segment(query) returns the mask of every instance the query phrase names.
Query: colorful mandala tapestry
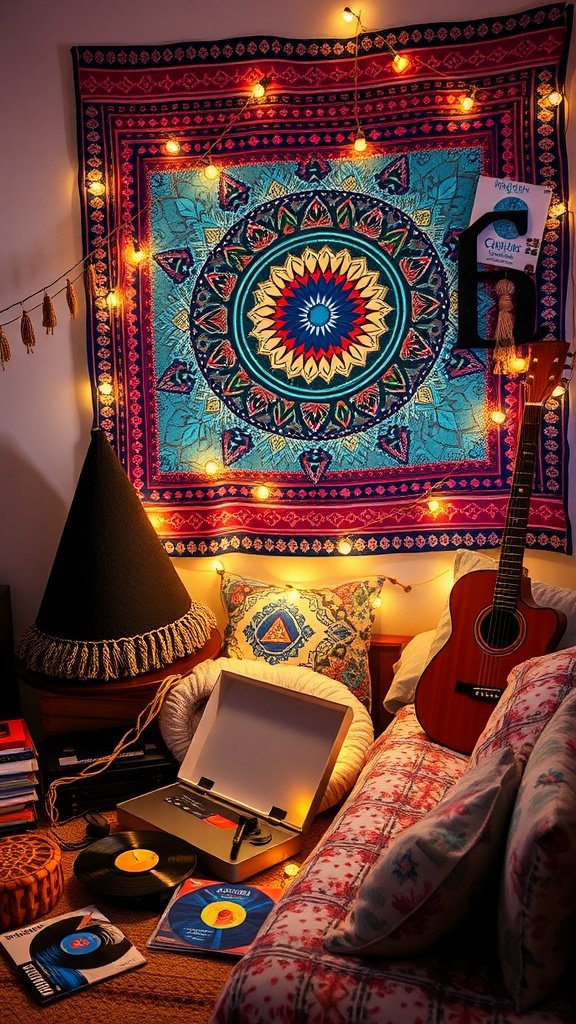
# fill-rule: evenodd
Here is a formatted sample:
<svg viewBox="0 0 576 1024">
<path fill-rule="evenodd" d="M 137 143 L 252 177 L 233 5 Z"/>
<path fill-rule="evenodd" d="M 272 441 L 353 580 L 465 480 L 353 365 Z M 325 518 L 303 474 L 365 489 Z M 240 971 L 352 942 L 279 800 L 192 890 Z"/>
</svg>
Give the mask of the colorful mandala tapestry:
<svg viewBox="0 0 576 1024">
<path fill-rule="evenodd" d="M 468 348 L 458 332 L 458 237 L 468 223 L 481 174 L 548 186 L 557 202 L 567 195 L 564 111 L 546 101 L 552 88 L 562 90 L 571 25 L 571 6 L 559 4 L 497 19 L 423 26 L 313 41 L 261 38 L 150 47 L 74 48 L 79 127 L 80 179 L 86 246 L 96 284 L 88 318 L 89 353 L 97 420 L 114 445 L 169 553 L 213 556 L 233 550 L 277 554 L 335 554 L 340 538 L 349 536 L 356 554 L 463 547 L 496 547 L 502 536 L 522 407 L 520 381 L 492 374 L 487 348 Z M 527 542 L 529 547 L 571 550 L 566 504 L 566 398 L 546 406 Z M 563 339 L 568 242 L 566 218 L 551 216 L 535 273 L 538 329 L 549 338 Z M 486 338 L 493 338 L 496 302 L 489 285 L 478 290 L 478 316 Z M 401 76 L 393 70 L 391 56 L 401 51 L 411 62 Z M 472 112 L 462 113 L 459 98 L 472 87 L 476 102 Z M 360 126 L 368 144 L 363 154 L 351 146 Z M 505 408 L 507 421 L 499 427 L 489 416 L 496 406 Z M 252 87 L 263 80 L 265 97 L 253 100 Z M 204 172 L 212 161 L 219 168 L 213 181 Z M 110 306 L 111 290 L 122 299 L 117 309 Z"/>
</svg>

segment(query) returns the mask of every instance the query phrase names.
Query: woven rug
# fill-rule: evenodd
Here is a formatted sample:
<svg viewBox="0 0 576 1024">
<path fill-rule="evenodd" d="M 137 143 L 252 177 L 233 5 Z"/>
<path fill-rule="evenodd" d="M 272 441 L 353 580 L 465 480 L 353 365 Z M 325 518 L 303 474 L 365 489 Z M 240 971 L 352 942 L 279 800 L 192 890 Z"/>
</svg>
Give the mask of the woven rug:
<svg viewBox="0 0 576 1024">
<path fill-rule="evenodd" d="M 500 545 L 514 461 L 521 400 L 518 380 L 491 374 L 486 347 L 470 348 L 458 329 L 458 236 L 468 226 L 480 175 L 549 186 L 557 202 L 567 190 L 564 111 L 545 102 L 550 89 L 562 89 L 571 24 L 571 5 L 560 3 L 496 18 L 377 31 L 364 27 L 339 39 L 294 40 L 263 37 L 165 45 L 73 48 L 79 131 L 79 173 L 86 257 L 91 259 L 96 288 L 88 317 L 89 357 L 99 424 L 106 430 L 170 554 L 210 556 L 232 551 L 293 555 L 334 555 L 342 535 L 353 535 L 355 555 Z M 570 551 L 566 506 L 567 402 L 551 403 L 537 467 L 527 547 Z M 538 326 L 549 338 L 564 338 L 568 219 L 549 218 L 535 275 Z M 482 339 L 493 340 L 496 300 L 488 285 L 477 296 Z M 391 67 L 394 52 L 408 56 L 410 65 L 400 76 Z M 476 107 L 464 114 L 458 100 L 473 87 Z M 497 405 L 506 407 L 506 425 L 498 427 L 488 415 Z M 369 145 L 357 155 L 351 144 L 360 126 Z M 216 180 L 207 180 L 203 169 L 211 159 L 219 166 Z M 252 101 L 251 89 L 264 80 L 265 97 Z M 115 309 L 107 303 L 109 289 L 121 302 Z M 441 504 L 433 511 L 427 502 L 432 491 Z M 101 196 L 89 191 L 95 181 L 105 188 Z M 148 257 L 135 264 L 138 249 Z"/>
<path fill-rule="evenodd" d="M 77 853 L 63 852 L 65 886 L 63 894 L 49 915 L 37 920 L 45 920 L 90 905 L 95 905 L 120 928 L 147 959 L 144 966 L 103 982 L 49 1005 L 40 1007 L 24 988 L 6 959 L 0 953 L 0 990 L 2 994 L 2 1024 L 30 1024 L 37 1021 L 43 1024 L 77 1024 L 80 1020 L 94 1024 L 175 1024 L 181 1020 L 189 1024 L 207 1024 L 216 998 L 237 958 L 204 954 L 190 955 L 168 954 L 146 949 L 146 944 L 161 914 L 153 910 L 132 909 L 110 902 L 87 889 L 73 874 L 73 865 Z M 303 850 L 290 861 L 300 864 L 317 843 L 334 816 L 335 811 L 329 811 L 317 817 L 303 840 Z M 249 879 L 251 883 L 282 885 L 284 878 L 282 864 Z M 108 814 L 110 821 L 115 822 L 114 814 Z M 196 877 L 204 877 L 197 870 Z"/>
</svg>

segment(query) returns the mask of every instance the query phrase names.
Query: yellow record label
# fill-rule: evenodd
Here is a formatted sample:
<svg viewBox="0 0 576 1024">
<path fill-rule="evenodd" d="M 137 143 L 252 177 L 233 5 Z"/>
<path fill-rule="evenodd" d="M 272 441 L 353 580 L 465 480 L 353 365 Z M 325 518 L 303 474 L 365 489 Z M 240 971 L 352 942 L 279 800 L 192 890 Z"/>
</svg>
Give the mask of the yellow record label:
<svg viewBox="0 0 576 1024">
<path fill-rule="evenodd" d="M 133 874 L 147 871 L 156 867 L 159 861 L 159 857 L 154 851 L 143 848 L 136 848 L 121 852 L 115 859 L 114 863 L 117 868 L 124 872 Z"/>
<path fill-rule="evenodd" d="M 220 901 L 209 904 L 202 909 L 200 916 L 204 924 L 218 929 L 235 927 L 243 923 L 247 916 L 246 911 L 241 905 L 227 901 Z"/>
</svg>

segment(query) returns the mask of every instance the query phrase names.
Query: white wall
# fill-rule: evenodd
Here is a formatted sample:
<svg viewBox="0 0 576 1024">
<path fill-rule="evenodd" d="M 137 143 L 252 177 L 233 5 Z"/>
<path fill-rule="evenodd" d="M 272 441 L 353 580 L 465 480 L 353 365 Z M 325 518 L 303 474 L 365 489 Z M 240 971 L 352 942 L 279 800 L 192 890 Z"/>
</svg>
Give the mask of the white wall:
<svg viewBox="0 0 576 1024">
<path fill-rule="evenodd" d="M 269 34 L 300 38 L 343 35 L 340 3 L 329 0 L 243 0 L 14 0 L 0 0 L 0 226 L 0 309 L 37 290 L 82 258 L 79 209 L 77 197 L 75 107 L 70 47 L 79 44 L 136 44 L 215 39 L 238 35 Z M 92 414 L 86 364 L 85 330 L 82 309 L 78 320 L 72 323 L 64 312 L 53 338 L 38 328 L 36 352 L 29 356 L 20 342 L 18 323 L 7 328 L 14 355 L 0 380 L 0 582 L 11 586 L 16 637 L 35 619 L 89 441 Z M 349 559 L 272 559 L 261 556 L 229 556 L 225 567 L 271 581 L 333 581 L 337 571 L 350 577 L 383 573 L 415 586 L 410 595 L 387 585 L 377 624 L 379 632 L 409 632 L 434 623 L 449 587 L 453 552 Z M 371 30 L 402 24 L 490 16 L 520 11 L 530 6 L 529 0 L 477 1 L 472 11 L 458 0 L 413 0 L 407 9 L 390 0 L 361 2 L 362 20 Z M 176 565 L 190 591 L 220 613 L 218 581 L 209 560 L 180 559 Z M 573 557 L 542 553 L 525 559 L 534 577 L 573 585 Z M 574 127 L 569 125 L 569 145 L 574 165 Z"/>
</svg>

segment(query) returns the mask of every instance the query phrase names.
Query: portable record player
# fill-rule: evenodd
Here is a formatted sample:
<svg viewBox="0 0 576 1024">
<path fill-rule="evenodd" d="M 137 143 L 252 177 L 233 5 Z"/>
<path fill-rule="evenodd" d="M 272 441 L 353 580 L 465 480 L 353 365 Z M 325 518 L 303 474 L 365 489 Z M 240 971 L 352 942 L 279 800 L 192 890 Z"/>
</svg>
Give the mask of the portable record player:
<svg viewBox="0 0 576 1024">
<path fill-rule="evenodd" d="M 177 782 L 118 804 L 118 822 L 124 828 L 157 828 L 185 840 L 196 848 L 200 863 L 219 878 L 236 883 L 300 851 L 303 835 L 314 818 L 354 713 L 349 706 L 223 670 L 212 692 L 179 771 Z"/>
</svg>

